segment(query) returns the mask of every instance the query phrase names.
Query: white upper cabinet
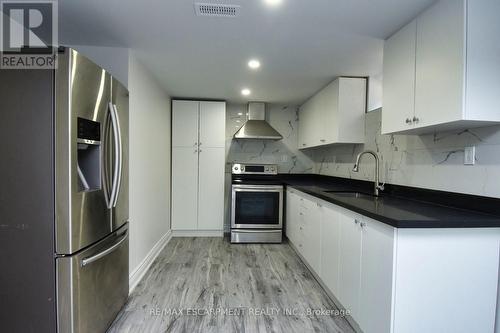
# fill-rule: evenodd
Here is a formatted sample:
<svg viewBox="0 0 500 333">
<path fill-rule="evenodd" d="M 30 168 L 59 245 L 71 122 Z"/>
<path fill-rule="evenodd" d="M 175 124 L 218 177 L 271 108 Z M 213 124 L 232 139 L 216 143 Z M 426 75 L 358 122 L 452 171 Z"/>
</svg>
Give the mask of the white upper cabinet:
<svg viewBox="0 0 500 333">
<path fill-rule="evenodd" d="M 341 77 L 334 81 L 317 93 L 306 102 L 302 106 L 299 111 L 299 136 L 298 149 L 313 147 L 341 143 L 364 143 L 364 122 L 366 107 L 366 79 L 362 78 L 353 78 Z"/>
<path fill-rule="evenodd" d="M 220 102 L 204 101 L 200 103 L 200 126 L 199 141 L 200 147 L 207 147 L 218 148 L 225 147 L 225 122 L 226 106 L 225 102 Z"/>
<path fill-rule="evenodd" d="M 498 92 L 500 88 L 500 61 L 494 55 L 500 54 L 500 45 L 497 41 L 500 22 L 494 13 L 500 13 L 500 0 L 440 0 L 387 40 L 384 49 L 384 104 L 382 116 L 382 134 L 401 132 L 412 134 L 421 134 L 435 131 L 469 127 L 486 126 L 500 121 L 500 98 Z"/>
<path fill-rule="evenodd" d="M 466 119 L 463 104 L 464 96 L 465 62 L 465 9 L 463 1 L 455 0 L 443 0 L 438 2 L 432 7 L 417 18 L 416 54 L 415 112 L 414 127 L 426 127 Z"/>
<path fill-rule="evenodd" d="M 198 133 L 199 111 L 199 102 L 193 101 L 174 100 L 172 103 L 172 107 L 174 111 L 172 114 L 172 127 L 174 130 L 172 137 L 172 147 L 195 147 L 198 143 Z"/>
<path fill-rule="evenodd" d="M 384 58 L 383 97 L 382 126 L 382 132 L 387 133 L 403 131 L 408 129 L 415 114 L 414 101 L 415 103 L 415 61 L 416 19 L 395 34 L 385 42 L 384 49 Z"/>
</svg>

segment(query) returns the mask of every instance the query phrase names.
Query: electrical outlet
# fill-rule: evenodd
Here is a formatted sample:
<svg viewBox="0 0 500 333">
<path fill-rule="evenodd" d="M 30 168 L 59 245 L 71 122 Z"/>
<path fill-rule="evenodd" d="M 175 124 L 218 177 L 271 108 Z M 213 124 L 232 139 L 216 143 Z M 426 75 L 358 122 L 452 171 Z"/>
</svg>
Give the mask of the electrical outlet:
<svg viewBox="0 0 500 333">
<path fill-rule="evenodd" d="M 464 154 L 464 165 L 474 165 L 475 163 L 475 146 L 470 146 L 472 147 L 465 147 Z"/>
</svg>

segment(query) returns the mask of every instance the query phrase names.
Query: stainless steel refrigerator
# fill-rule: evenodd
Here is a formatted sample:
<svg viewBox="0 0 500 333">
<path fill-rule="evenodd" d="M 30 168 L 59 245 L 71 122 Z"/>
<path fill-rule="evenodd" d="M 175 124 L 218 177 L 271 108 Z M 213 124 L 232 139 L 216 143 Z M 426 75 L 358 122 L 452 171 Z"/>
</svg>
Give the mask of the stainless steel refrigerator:
<svg viewBox="0 0 500 333">
<path fill-rule="evenodd" d="M 128 90 L 107 72 L 73 49 L 61 48 L 58 55 L 58 68 L 54 70 L 0 70 L 0 125 L 1 155 L 0 172 L 2 179 L 0 191 L 0 332 L 105 332 L 127 299 L 128 291 Z"/>
</svg>

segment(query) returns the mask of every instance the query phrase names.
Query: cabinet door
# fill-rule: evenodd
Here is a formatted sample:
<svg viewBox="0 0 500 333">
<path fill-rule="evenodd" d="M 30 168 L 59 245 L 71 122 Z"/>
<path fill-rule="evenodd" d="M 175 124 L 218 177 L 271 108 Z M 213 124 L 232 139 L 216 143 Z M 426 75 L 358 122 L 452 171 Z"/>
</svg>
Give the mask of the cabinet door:
<svg viewBox="0 0 500 333">
<path fill-rule="evenodd" d="M 299 111 L 298 134 L 298 149 L 306 148 L 310 146 L 310 129 L 311 125 L 310 122 L 312 118 L 310 114 L 312 109 L 310 107 L 311 100 L 302 105 Z"/>
<path fill-rule="evenodd" d="M 415 78 L 416 44 L 416 19 L 396 33 L 386 41 L 384 46 L 383 75 L 383 99 L 382 122 L 382 133 L 384 134 L 407 130 L 413 127 L 406 121 L 414 117 L 415 97 Z"/>
<path fill-rule="evenodd" d="M 393 273 L 394 228 L 386 225 L 379 222 L 363 218 L 362 237 L 361 273 L 360 294 L 360 312 L 357 321 L 363 331 L 367 333 L 390 332 L 391 326 L 392 279 Z"/>
<path fill-rule="evenodd" d="M 321 235 L 321 252 L 320 275 L 321 278 L 326 285 L 334 295 L 338 295 L 339 287 L 338 288 L 339 280 L 340 241 L 340 224 L 338 212 L 333 207 L 327 206 L 323 206 L 321 214 L 322 214 L 321 222 L 322 226 Z"/>
<path fill-rule="evenodd" d="M 291 191 L 287 191 L 286 204 L 286 217 L 285 221 L 286 225 L 286 235 L 289 240 L 293 245 L 297 246 L 297 237 L 299 220 L 298 213 L 299 199 L 297 195 Z"/>
<path fill-rule="evenodd" d="M 344 211 L 339 212 L 340 228 L 340 251 L 339 278 L 338 299 L 345 308 L 351 311 L 352 316 L 355 320 L 358 318 L 359 310 L 360 270 L 361 272 L 361 233 L 360 220 L 352 215 Z"/>
<path fill-rule="evenodd" d="M 184 101 L 174 100 L 172 103 L 173 110 L 172 111 L 172 147 L 195 147 L 198 143 L 199 102 L 195 101 Z"/>
<path fill-rule="evenodd" d="M 367 80 L 363 78 L 338 78 L 338 87 L 336 91 L 331 91 L 329 99 L 333 100 L 333 96 L 337 96 L 337 116 L 332 124 L 337 124 L 336 129 L 338 136 L 334 142 L 341 143 L 365 143 L 365 130 L 366 96 Z M 334 105 L 330 106 L 334 111 Z"/>
<path fill-rule="evenodd" d="M 196 147 L 173 147 L 172 152 L 172 230 L 193 230 L 197 229 L 198 195 L 198 153 Z"/>
<path fill-rule="evenodd" d="M 415 126 L 421 127 L 445 123 L 463 119 L 463 112 L 465 69 L 465 5 L 464 0 L 440 0 L 417 18 L 416 70 L 415 111 L 416 116 L 419 120 Z"/>
<path fill-rule="evenodd" d="M 225 153 L 225 148 L 214 148 L 200 147 L 199 160 L 199 182 L 198 225 L 198 229 L 203 230 L 223 230 L 224 197 Z"/>
<path fill-rule="evenodd" d="M 225 126 L 226 106 L 225 102 L 200 102 L 200 136 L 199 143 L 201 147 L 206 147 L 221 148 L 225 147 Z"/>
<path fill-rule="evenodd" d="M 339 126 L 336 126 L 340 123 L 339 112 L 339 103 L 340 79 L 336 79 L 313 98 L 318 98 L 318 102 L 316 106 L 319 110 L 319 114 L 317 115 L 318 121 L 318 129 L 321 129 L 319 137 L 319 145 L 329 144 L 338 142 L 339 134 Z M 355 99 L 351 94 L 350 98 Z"/>
<path fill-rule="evenodd" d="M 306 260 L 312 269 L 319 275 L 320 271 L 321 251 L 321 215 L 320 213 L 321 207 L 319 203 L 308 199 L 303 199 L 309 205 L 303 217 L 304 233 L 304 255 Z"/>
</svg>

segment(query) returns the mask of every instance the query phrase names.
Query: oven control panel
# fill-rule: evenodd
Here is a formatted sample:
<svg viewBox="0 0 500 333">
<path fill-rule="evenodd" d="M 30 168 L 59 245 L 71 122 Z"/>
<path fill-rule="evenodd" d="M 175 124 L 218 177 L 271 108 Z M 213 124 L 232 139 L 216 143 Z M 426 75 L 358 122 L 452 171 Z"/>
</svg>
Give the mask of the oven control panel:
<svg viewBox="0 0 500 333">
<path fill-rule="evenodd" d="M 278 173 L 278 167 L 277 165 L 265 164 L 248 164 L 236 163 L 232 165 L 232 174 L 252 174 L 273 175 L 277 175 Z"/>
</svg>

